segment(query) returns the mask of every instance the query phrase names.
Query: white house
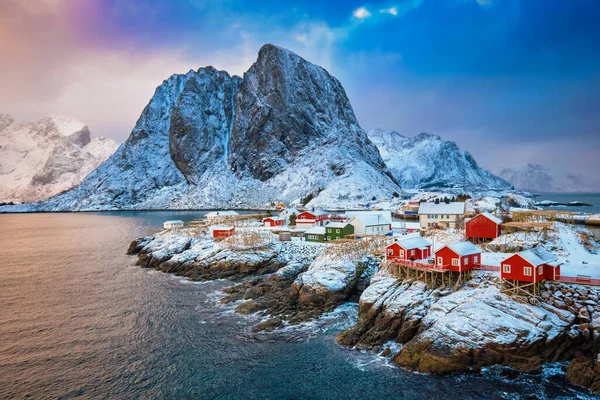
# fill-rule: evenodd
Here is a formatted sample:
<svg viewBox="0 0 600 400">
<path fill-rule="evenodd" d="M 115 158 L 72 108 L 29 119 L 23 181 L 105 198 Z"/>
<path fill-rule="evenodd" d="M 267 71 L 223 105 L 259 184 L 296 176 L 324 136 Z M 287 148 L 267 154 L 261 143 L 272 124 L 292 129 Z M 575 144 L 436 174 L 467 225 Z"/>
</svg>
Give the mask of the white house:
<svg viewBox="0 0 600 400">
<path fill-rule="evenodd" d="M 456 228 L 461 226 L 464 220 L 465 206 L 465 202 L 451 202 L 447 203 L 443 202 L 438 203 L 430 202 L 424 202 L 420 204 L 418 213 L 420 226 L 423 231 L 430 228 L 440 228 L 444 229 L 451 228 Z"/>
<path fill-rule="evenodd" d="M 380 214 L 369 214 L 367 215 L 361 215 L 352 217 L 349 222 L 354 228 L 354 235 L 389 235 L 392 231 L 391 221 Z"/>
<path fill-rule="evenodd" d="M 387 210 L 367 210 L 363 211 L 346 211 L 346 216 L 348 221 L 349 220 L 353 217 L 357 216 L 378 215 L 380 215 L 387 219 L 387 220 L 391 222 L 392 220 L 392 216 L 391 211 Z"/>
<path fill-rule="evenodd" d="M 166 229 L 179 229 L 184 227 L 184 222 L 180 220 L 171 220 L 169 221 L 165 221 L 163 224 L 163 228 Z"/>
<path fill-rule="evenodd" d="M 235 211 L 213 211 L 206 214 L 205 217 L 208 220 L 212 220 L 217 218 L 226 217 L 236 216 L 240 214 Z"/>
</svg>

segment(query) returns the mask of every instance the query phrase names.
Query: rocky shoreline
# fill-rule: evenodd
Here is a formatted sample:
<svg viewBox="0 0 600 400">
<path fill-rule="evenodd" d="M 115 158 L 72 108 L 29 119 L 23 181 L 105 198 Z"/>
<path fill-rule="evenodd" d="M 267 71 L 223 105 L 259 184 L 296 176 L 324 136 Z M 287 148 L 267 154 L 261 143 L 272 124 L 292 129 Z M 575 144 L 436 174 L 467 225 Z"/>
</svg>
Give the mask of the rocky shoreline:
<svg viewBox="0 0 600 400">
<path fill-rule="evenodd" d="M 165 231 L 135 240 L 127 252 L 138 256 L 138 265 L 186 277 L 192 280 L 230 279 L 237 284 L 224 290 L 223 304 L 235 304 L 237 313 L 256 314 L 264 318 L 253 328 L 254 332 L 269 331 L 315 319 L 348 301 L 359 300 L 358 323 L 337 336 L 340 345 L 381 354 L 402 368 L 415 371 L 440 374 L 473 371 L 489 366 L 502 365 L 521 371 L 539 371 L 544 363 L 571 361 L 566 374 L 571 382 L 600 393 L 600 369 L 598 359 L 600 328 L 599 288 L 547 282 L 539 298 L 511 297 L 501 293 L 500 282 L 496 275 L 483 271 L 474 273 L 473 278 L 460 288 L 434 289 L 419 281 L 398 281 L 386 267 L 380 268 L 380 259 L 373 254 L 379 243 L 365 244 L 357 241 L 331 246 L 302 242 L 282 242 L 272 239 L 272 233 L 251 230 L 219 242 L 191 230 Z"/>
</svg>

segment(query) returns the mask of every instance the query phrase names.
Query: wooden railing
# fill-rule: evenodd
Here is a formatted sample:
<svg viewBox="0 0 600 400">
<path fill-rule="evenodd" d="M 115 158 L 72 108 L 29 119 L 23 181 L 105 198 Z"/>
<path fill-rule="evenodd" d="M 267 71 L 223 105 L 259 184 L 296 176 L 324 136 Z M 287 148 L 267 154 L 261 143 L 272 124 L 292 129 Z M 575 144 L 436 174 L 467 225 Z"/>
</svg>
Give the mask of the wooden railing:
<svg viewBox="0 0 600 400">
<path fill-rule="evenodd" d="M 406 260 L 397 259 L 393 259 L 389 261 L 391 261 L 398 265 L 413 269 L 421 270 L 436 271 L 445 271 L 449 270 L 449 265 L 445 265 L 439 266 L 435 264 L 423 263 Z"/>
</svg>

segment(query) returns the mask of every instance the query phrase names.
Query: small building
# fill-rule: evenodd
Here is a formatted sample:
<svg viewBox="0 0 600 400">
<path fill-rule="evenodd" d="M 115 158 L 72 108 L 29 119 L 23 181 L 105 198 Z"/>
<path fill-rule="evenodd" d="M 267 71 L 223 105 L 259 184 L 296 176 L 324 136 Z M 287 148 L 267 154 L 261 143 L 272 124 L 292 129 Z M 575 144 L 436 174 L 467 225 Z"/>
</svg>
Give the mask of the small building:
<svg viewBox="0 0 600 400">
<path fill-rule="evenodd" d="M 233 235 L 236 229 L 232 226 L 216 226 L 212 228 L 212 234 L 213 238 L 217 239 L 218 238 L 220 239 L 229 237 Z"/>
<path fill-rule="evenodd" d="M 169 221 L 165 221 L 163 224 L 163 228 L 166 229 L 180 229 L 184 227 L 184 222 L 180 220 L 171 220 Z"/>
<path fill-rule="evenodd" d="M 560 264 L 555 256 L 540 247 L 520 252 L 513 255 L 502 261 L 501 266 L 501 278 L 509 280 L 532 283 L 536 283 L 545 280 L 556 280 L 560 275 Z"/>
<path fill-rule="evenodd" d="M 414 233 L 419 231 L 420 229 L 420 225 L 418 222 L 392 221 L 392 229 L 394 234 L 399 234 Z"/>
<path fill-rule="evenodd" d="M 322 226 L 326 223 L 324 222 L 329 220 L 329 215 L 327 212 L 320 210 L 316 211 L 306 211 L 299 213 L 296 219 L 296 225 L 299 227 L 305 227 Z"/>
<path fill-rule="evenodd" d="M 354 226 L 347 222 L 330 222 L 325 226 L 326 232 L 326 240 L 334 240 L 347 238 L 345 237 L 354 233 Z"/>
<path fill-rule="evenodd" d="M 501 225 L 503 221 L 499 218 L 487 212 L 478 214 L 465 222 L 466 232 L 466 237 L 469 239 L 495 239 L 501 235 Z"/>
<path fill-rule="evenodd" d="M 238 212 L 234 211 L 213 211 L 206 214 L 205 217 L 209 221 L 217 218 L 228 217 L 238 216 L 239 214 Z"/>
<path fill-rule="evenodd" d="M 281 230 L 278 235 L 280 241 L 291 241 L 291 232 L 288 230 Z"/>
<path fill-rule="evenodd" d="M 420 204 L 418 213 L 419 217 L 420 227 L 422 230 L 431 229 L 454 229 L 459 228 L 464 220 L 465 206 L 465 202 L 451 202 L 447 203 L 443 202 L 438 203 L 430 202 L 424 202 Z"/>
<path fill-rule="evenodd" d="M 359 211 L 346 211 L 346 218 L 348 221 L 354 217 L 360 216 L 379 215 L 383 216 L 386 219 L 391 222 L 393 220 L 392 216 L 392 212 L 389 210 L 363 210 Z"/>
<path fill-rule="evenodd" d="M 326 228 L 320 226 L 316 226 L 304 232 L 304 237 L 306 241 L 315 242 L 321 242 L 321 243 L 325 242 Z"/>
<path fill-rule="evenodd" d="M 436 266 L 457 272 L 463 272 L 472 270 L 474 266 L 481 266 L 481 256 L 482 250 L 469 241 L 446 245 L 435 252 L 435 258 Z"/>
<path fill-rule="evenodd" d="M 431 243 L 422 237 L 415 237 L 398 240 L 392 243 L 386 247 L 386 259 L 390 261 L 393 260 L 409 260 L 411 261 L 428 259 L 431 255 Z"/>
<path fill-rule="evenodd" d="M 284 217 L 278 216 L 270 216 L 272 217 L 267 217 L 263 219 L 263 223 L 265 227 L 273 227 L 284 226 L 286 221 Z"/>
<path fill-rule="evenodd" d="M 354 235 L 390 235 L 392 231 L 391 221 L 380 214 L 366 214 L 352 217 L 348 223 L 354 227 Z"/>
</svg>

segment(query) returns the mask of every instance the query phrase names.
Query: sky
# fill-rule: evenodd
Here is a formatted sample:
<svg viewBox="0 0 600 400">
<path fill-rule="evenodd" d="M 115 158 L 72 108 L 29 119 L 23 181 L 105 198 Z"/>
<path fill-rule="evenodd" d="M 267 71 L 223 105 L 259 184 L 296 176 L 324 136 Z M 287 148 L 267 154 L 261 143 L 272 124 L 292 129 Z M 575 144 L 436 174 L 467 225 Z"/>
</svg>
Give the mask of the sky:
<svg viewBox="0 0 600 400">
<path fill-rule="evenodd" d="M 171 75 L 209 65 L 241 76 L 255 60 L 260 47 L 267 42 L 282 46 L 327 69 L 343 83 L 363 129 L 378 127 L 410 136 L 426 131 L 454 141 L 474 155 L 479 164 L 495 172 L 502 167 L 517 167 L 531 162 L 596 176 L 600 165 L 600 2 L 593 0 L 504 0 L 293 1 L 125 0 L 0 0 L 0 110 L 25 123 L 52 112 L 74 117 L 89 125 L 91 133 L 124 142 L 157 86 Z"/>
</svg>

